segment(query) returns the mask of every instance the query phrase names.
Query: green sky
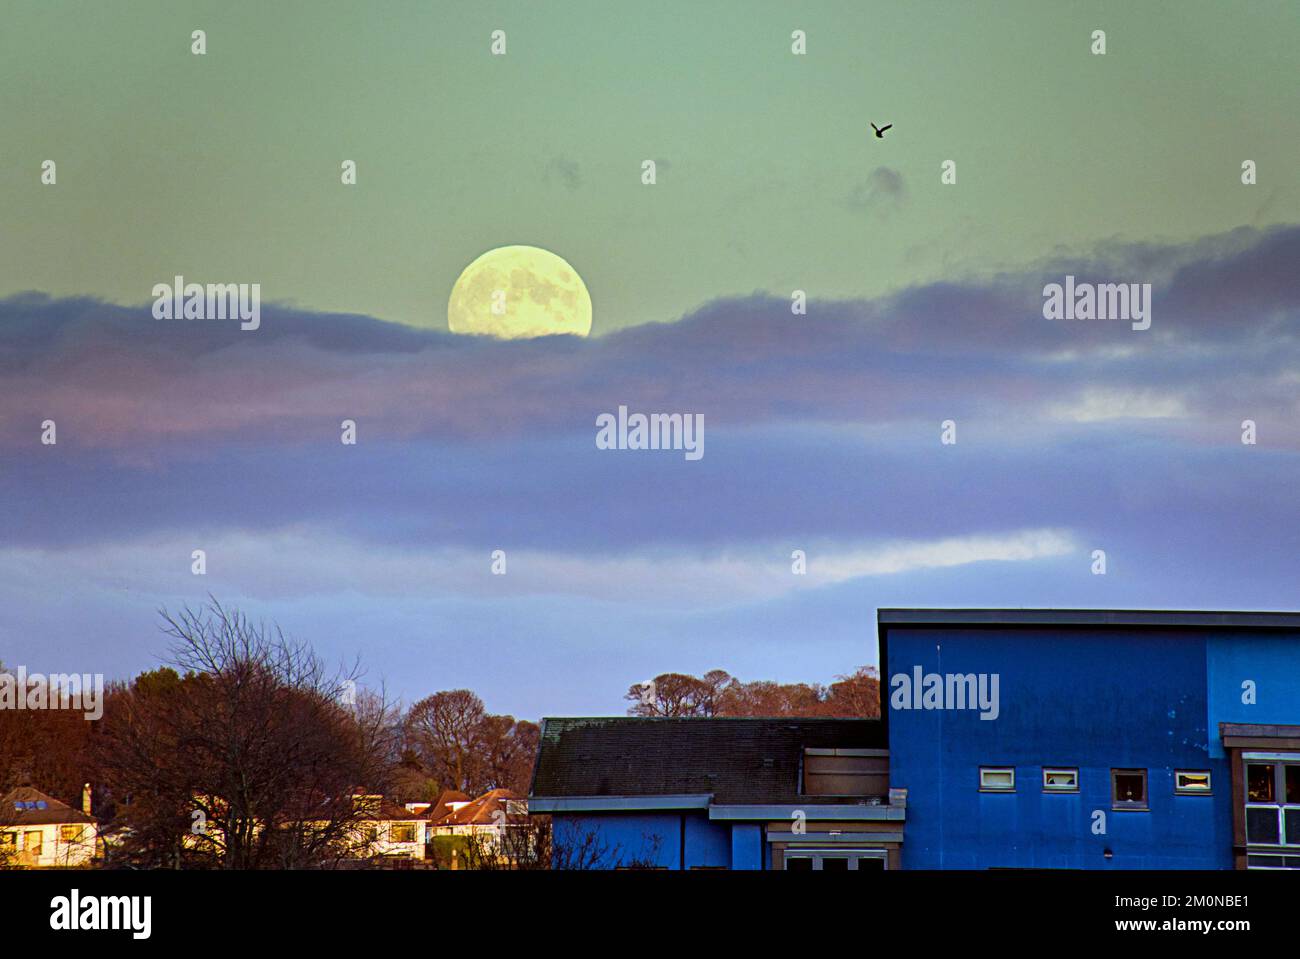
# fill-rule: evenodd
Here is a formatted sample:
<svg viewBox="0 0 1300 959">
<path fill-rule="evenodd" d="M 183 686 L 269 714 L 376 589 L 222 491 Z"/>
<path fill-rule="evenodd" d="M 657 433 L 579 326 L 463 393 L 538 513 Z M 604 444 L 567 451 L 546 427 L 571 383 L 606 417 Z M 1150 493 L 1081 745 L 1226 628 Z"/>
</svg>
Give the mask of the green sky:
<svg viewBox="0 0 1300 959">
<path fill-rule="evenodd" d="M 546 247 L 569 259 L 591 287 L 597 333 L 650 320 L 671 320 L 715 297 L 805 288 L 812 297 L 867 295 L 959 272 L 989 269 L 1109 238 L 1181 240 L 1234 227 L 1300 220 L 1295 165 L 1300 133 L 1294 41 L 1300 6 L 1291 2 L 953 3 L 625 2 L 385 3 L 7 3 L 0 24 L 0 295 L 28 289 L 144 303 L 153 284 L 180 273 L 195 281 L 261 282 L 264 298 L 445 328 L 445 300 L 458 271 L 487 248 L 520 242 Z M 861 204 L 871 171 L 883 165 L 902 174 L 905 196 Z M 1259 186 L 1237 184 L 1242 159 L 1258 162 Z M 508 55 L 489 56 L 489 32 L 507 30 Z M 359 185 L 340 185 L 339 162 L 358 161 Z M 790 55 L 790 30 L 807 30 L 808 55 Z M 660 161 L 658 185 L 641 185 L 640 162 Z M 190 31 L 207 30 L 208 55 L 190 55 Z M 939 163 L 958 161 L 958 185 L 940 185 Z M 1090 55 L 1089 33 L 1107 30 L 1108 55 Z M 58 162 L 58 186 L 39 184 L 42 160 Z M 870 121 L 896 124 L 884 142 L 870 137 Z"/>
</svg>

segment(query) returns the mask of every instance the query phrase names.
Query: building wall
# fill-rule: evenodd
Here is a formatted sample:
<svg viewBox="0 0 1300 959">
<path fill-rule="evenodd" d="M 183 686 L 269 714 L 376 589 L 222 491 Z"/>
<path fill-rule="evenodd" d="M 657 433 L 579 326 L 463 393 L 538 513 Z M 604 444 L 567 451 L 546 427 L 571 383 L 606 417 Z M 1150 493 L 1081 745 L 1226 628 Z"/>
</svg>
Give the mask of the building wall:
<svg viewBox="0 0 1300 959">
<path fill-rule="evenodd" d="M 15 835 L 13 845 L 7 847 L 16 855 L 18 865 L 33 868 L 80 867 L 89 865 L 94 858 L 96 847 L 97 829 L 95 825 L 76 824 L 80 835 L 77 841 L 65 842 L 61 839 L 61 826 L 56 824 L 38 825 L 6 825 L 1 831 Z M 40 855 L 34 855 L 35 846 L 30 842 L 29 834 L 41 832 Z"/>
<path fill-rule="evenodd" d="M 891 786 L 908 788 L 907 821 L 902 854 L 903 868 L 1230 868 L 1232 839 L 1229 772 L 1221 755 L 1212 755 L 1206 636 L 1194 632 L 1119 630 L 955 629 L 890 629 L 887 642 L 887 680 L 920 664 L 926 673 L 999 674 L 999 716 L 982 721 L 977 710 L 907 710 L 892 708 L 893 683 L 882 692 L 889 705 Z M 1110 770 L 1127 766 L 1148 769 L 1149 812 L 1112 810 Z M 1175 769 L 1211 770 L 1213 791 L 1209 796 L 1174 796 L 1173 775 Z M 1068 794 L 1042 793 L 1042 766 L 1079 767 L 1080 791 Z M 1016 792 L 1008 794 L 979 792 L 979 766 L 1015 766 Z M 1093 833 L 1096 810 L 1105 815 L 1105 834 Z"/>
<path fill-rule="evenodd" d="M 1256 724 L 1300 724 L 1300 640 L 1275 634 L 1214 634 L 1207 639 L 1208 711 L 1212 755 L 1222 760 L 1224 753 L 1218 734 L 1218 724 L 1222 722 Z M 1253 683 L 1253 703 L 1243 702 L 1243 683 Z"/>
<path fill-rule="evenodd" d="M 595 835 L 605 852 L 597 867 L 609 869 L 628 864 L 632 860 L 649 860 L 659 867 L 676 870 L 684 863 L 687 869 L 702 867 L 731 867 L 732 837 L 730 824 L 711 822 L 704 811 L 571 814 L 553 814 L 555 843 L 578 843 L 587 835 Z"/>
</svg>

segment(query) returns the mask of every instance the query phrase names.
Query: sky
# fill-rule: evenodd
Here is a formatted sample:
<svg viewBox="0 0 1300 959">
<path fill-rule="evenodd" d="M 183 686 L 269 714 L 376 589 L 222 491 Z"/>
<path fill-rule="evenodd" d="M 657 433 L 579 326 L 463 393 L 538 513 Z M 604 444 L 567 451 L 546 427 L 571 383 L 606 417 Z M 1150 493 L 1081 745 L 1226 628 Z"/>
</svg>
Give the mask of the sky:
<svg viewBox="0 0 1300 959">
<path fill-rule="evenodd" d="M 0 661 L 36 670 L 134 675 L 166 653 L 157 612 L 213 596 L 280 625 L 334 659 L 362 658 L 369 681 L 408 701 L 441 688 L 472 687 L 492 710 L 526 716 L 623 713 L 626 687 L 661 672 L 724 668 L 743 678 L 826 682 L 874 659 L 876 607 L 917 605 L 1300 609 L 1300 205 L 1295 67 L 1300 11 L 1293 3 L 705 4 L 13 4 L 6 5 L 0 50 L 0 640 Z M 460 271 L 486 249 L 534 244 L 566 258 L 592 294 L 592 336 L 502 341 L 447 332 L 447 297 Z M 262 326 L 153 318 L 151 287 L 180 274 L 193 281 L 261 283 Z M 597 448 L 595 418 L 618 408 L 703 415 L 705 455 Z M 1085 283 L 1151 283 L 1151 329 L 1116 320 L 1045 320 L 1042 288 L 1070 274 Z M 340 443 L 341 420 L 356 420 L 357 444 Z M 206 550 L 207 575 L 191 574 L 192 550 Z M 207 54 L 190 53 L 192 30 L 206 30 Z M 494 29 L 506 31 L 506 55 L 488 51 Z M 342 161 L 357 162 L 357 184 L 340 183 Z M 807 54 L 791 54 L 794 29 L 807 31 Z M 807 314 L 791 313 L 792 290 L 807 292 Z M 1106 30 L 1106 55 L 1090 52 L 1093 30 Z M 642 160 L 657 161 L 657 183 L 641 182 Z M 57 422 L 57 444 L 40 442 L 44 420 Z M 57 183 L 40 182 L 44 160 L 57 161 Z M 507 574 L 492 575 L 492 551 L 504 550 Z M 805 551 L 807 575 L 792 573 L 792 551 Z"/>
</svg>

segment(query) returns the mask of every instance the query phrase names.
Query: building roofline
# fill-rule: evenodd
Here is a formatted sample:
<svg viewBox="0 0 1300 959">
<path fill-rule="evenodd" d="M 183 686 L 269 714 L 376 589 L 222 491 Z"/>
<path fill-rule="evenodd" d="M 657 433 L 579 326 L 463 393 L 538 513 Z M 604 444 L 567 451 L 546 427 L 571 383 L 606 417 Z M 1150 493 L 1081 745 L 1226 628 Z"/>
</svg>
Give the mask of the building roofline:
<svg viewBox="0 0 1300 959">
<path fill-rule="evenodd" d="M 1243 630 L 1300 630 L 1300 612 L 1278 611 L 1244 611 L 1021 608 L 881 608 L 876 611 L 879 628 L 955 626 L 978 627 L 1009 627 L 1057 626 L 1080 627 L 1121 626 L 1148 628 L 1238 629 Z"/>
<path fill-rule="evenodd" d="M 542 719 L 542 723 L 551 722 L 644 722 L 651 723 L 674 722 L 712 722 L 745 723 L 761 722 L 776 723 L 787 722 L 792 724 L 801 723 L 849 723 L 880 722 L 880 717 L 754 716 L 708 716 L 648 717 L 623 715 L 621 716 L 549 716 Z"/>
</svg>

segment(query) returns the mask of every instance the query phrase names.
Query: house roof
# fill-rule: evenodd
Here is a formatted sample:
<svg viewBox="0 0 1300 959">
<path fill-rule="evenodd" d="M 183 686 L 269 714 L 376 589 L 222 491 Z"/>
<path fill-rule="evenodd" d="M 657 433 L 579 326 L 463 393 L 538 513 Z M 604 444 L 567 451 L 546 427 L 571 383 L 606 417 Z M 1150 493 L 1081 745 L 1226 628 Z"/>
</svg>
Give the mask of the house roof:
<svg viewBox="0 0 1300 959">
<path fill-rule="evenodd" d="M 620 717 L 612 718 L 544 718 L 531 795 L 540 797 L 653 796 L 711 795 L 714 802 L 729 804 L 799 802 L 800 770 L 804 748 L 887 748 L 886 730 L 879 720 L 776 718 L 660 718 Z"/>
<path fill-rule="evenodd" d="M 379 796 L 365 795 L 358 795 L 353 798 L 363 800 L 358 816 L 359 819 L 373 821 L 417 821 L 428 818 L 424 815 L 413 812 L 390 800 Z"/>
<path fill-rule="evenodd" d="M 452 811 L 450 807 L 452 803 L 468 803 L 472 800 L 468 795 L 457 790 L 445 789 L 438 797 L 430 809 L 426 810 L 425 816 L 433 822 L 437 822 L 450 815 Z"/>
<path fill-rule="evenodd" d="M 1110 626 L 1156 628 L 1254 630 L 1300 630 L 1300 612 L 1270 611 L 1199 611 L 1076 609 L 1006 609 L 984 608 L 957 609 L 939 608 L 882 608 L 877 611 L 877 621 L 881 628 L 964 626 L 968 627 L 1047 626 L 1098 627 Z"/>
<path fill-rule="evenodd" d="M 65 824 L 96 824 L 97 819 L 54 798 L 30 786 L 24 786 L 14 789 L 0 800 L 0 827 L 15 826 Z"/>
<path fill-rule="evenodd" d="M 435 821 L 435 825 L 468 825 L 491 824 L 495 822 L 495 815 L 498 811 L 508 813 L 505 804 L 506 800 L 520 799 L 519 795 L 508 789 L 494 789 L 471 801 L 439 821 Z"/>
</svg>

